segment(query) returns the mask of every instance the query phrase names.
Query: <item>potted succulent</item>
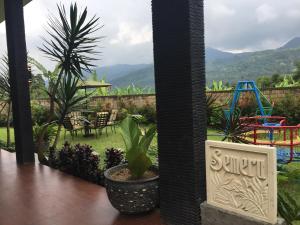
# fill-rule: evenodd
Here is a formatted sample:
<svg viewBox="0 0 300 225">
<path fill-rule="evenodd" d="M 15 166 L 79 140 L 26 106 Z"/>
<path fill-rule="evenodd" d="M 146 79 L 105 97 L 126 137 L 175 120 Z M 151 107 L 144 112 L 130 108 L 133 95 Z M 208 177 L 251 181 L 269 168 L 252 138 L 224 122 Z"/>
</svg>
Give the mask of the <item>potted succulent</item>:
<svg viewBox="0 0 300 225">
<path fill-rule="evenodd" d="M 157 207 L 159 202 L 158 183 L 159 179 L 158 168 L 153 166 L 152 162 L 148 154 L 149 147 L 156 133 L 156 126 L 152 126 L 143 134 L 136 121 L 130 115 L 122 121 L 121 126 L 122 136 L 126 147 L 125 158 L 127 163 L 116 166 L 106 170 L 104 174 L 107 193 L 111 204 L 122 213 L 129 214 L 135 214 L 150 211 Z"/>
</svg>

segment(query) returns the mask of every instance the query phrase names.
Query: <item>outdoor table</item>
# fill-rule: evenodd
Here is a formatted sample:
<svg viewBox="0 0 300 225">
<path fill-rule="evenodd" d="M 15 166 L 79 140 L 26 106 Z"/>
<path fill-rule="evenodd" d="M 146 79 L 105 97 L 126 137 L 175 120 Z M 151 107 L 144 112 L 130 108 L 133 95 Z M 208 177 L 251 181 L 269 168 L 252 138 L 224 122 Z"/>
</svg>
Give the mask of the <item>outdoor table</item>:
<svg viewBox="0 0 300 225">
<path fill-rule="evenodd" d="M 80 110 L 81 113 L 82 111 L 83 117 L 81 119 L 84 123 L 84 137 L 88 137 L 94 135 L 91 132 L 90 125 L 91 127 L 91 121 L 89 119 L 90 115 L 96 114 L 94 113 L 96 112 L 91 110 L 87 110 L 83 109 L 85 110 Z"/>
</svg>

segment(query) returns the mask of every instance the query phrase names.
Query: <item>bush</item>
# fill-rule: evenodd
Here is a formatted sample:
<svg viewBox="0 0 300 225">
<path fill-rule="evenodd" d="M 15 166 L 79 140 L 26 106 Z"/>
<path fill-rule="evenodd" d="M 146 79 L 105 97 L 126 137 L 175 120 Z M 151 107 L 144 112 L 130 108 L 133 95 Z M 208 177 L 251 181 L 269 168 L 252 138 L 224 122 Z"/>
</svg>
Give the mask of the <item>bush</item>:
<svg viewBox="0 0 300 225">
<path fill-rule="evenodd" d="M 121 164 L 124 158 L 123 153 L 120 149 L 110 148 L 105 151 L 105 158 L 106 156 L 105 163 L 105 169 L 108 169 L 112 167 L 117 166 Z"/>
<path fill-rule="evenodd" d="M 156 123 L 157 119 L 156 109 L 154 105 L 150 105 L 148 104 L 142 107 L 137 109 L 137 113 L 141 115 L 145 118 L 145 123 L 148 124 Z"/>
<path fill-rule="evenodd" d="M 42 125 L 42 124 L 47 122 L 48 115 L 49 111 L 47 107 L 40 105 L 36 103 L 32 103 L 31 106 L 32 120 L 33 124 L 35 124 Z"/>
<path fill-rule="evenodd" d="M 15 144 L 13 143 L 11 143 L 9 147 L 7 147 L 7 143 L 1 140 L 0 141 L 0 149 L 3 149 L 10 152 L 15 152 Z"/>
<path fill-rule="evenodd" d="M 6 127 L 7 125 L 7 115 L 4 114 L 0 114 L 0 126 L 2 127 Z M 14 125 L 13 124 L 12 121 L 13 123 L 12 118 L 12 114 L 10 117 L 10 126 Z"/>
<path fill-rule="evenodd" d="M 59 169 L 65 172 L 81 178 L 98 184 L 103 184 L 103 176 L 101 171 L 99 167 L 100 165 L 100 158 L 98 154 L 93 150 L 91 146 L 78 144 L 72 147 L 69 143 L 65 143 L 62 149 L 56 154 L 53 153 L 53 148 L 50 152 L 50 164 Z"/>
<path fill-rule="evenodd" d="M 289 125 L 296 125 L 300 123 L 300 107 L 299 100 L 300 102 L 300 97 L 299 97 L 292 95 L 286 95 L 283 99 L 276 103 L 273 110 L 273 115 L 282 116 L 286 117 Z"/>
</svg>

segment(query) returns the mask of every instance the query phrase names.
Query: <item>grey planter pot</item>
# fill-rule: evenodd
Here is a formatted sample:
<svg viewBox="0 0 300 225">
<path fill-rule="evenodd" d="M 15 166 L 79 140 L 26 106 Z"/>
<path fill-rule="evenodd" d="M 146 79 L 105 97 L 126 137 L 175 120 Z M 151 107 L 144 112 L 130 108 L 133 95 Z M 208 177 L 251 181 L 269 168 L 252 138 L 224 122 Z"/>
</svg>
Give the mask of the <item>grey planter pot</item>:
<svg viewBox="0 0 300 225">
<path fill-rule="evenodd" d="M 114 208 L 116 208 L 120 213 L 127 214 L 136 214 L 151 211 L 159 205 L 159 175 L 153 178 L 134 181 L 118 181 L 111 179 L 111 174 L 119 170 L 127 167 L 127 165 L 118 165 L 120 166 L 113 167 L 105 171 L 104 175 L 105 177 L 105 183 L 108 196 L 109 199 Z M 158 172 L 157 168 L 154 167 L 150 169 Z"/>
</svg>

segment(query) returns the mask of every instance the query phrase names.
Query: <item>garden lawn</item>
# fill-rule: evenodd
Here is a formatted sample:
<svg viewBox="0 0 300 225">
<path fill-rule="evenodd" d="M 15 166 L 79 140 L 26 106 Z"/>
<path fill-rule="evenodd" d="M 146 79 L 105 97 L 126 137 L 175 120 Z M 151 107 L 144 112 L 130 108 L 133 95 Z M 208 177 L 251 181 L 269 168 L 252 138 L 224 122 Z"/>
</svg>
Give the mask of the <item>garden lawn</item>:
<svg viewBox="0 0 300 225">
<path fill-rule="evenodd" d="M 65 139 L 64 136 L 64 129 L 62 130 L 58 144 L 57 148 L 61 148 L 66 141 L 72 144 L 87 144 L 92 146 L 94 150 L 98 152 L 100 156 L 101 162 L 103 164 L 104 154 L 106 149 L 114 147 L 115 148 L 120 148 L 124 149 L 124 144 L 120 132 L 120 128 L 117 128 L 117 134 L 113 133 L 109 127 L 107 136 L 104 128 L 102 135 L 97 138 L 95 136 L 89 137 L 83 137 L 80 131 L 73 139 L 68 131 Z M 300 201 L 300 184 L 291 184 L 287 183 L 278 189 L 283 189 L 291 193 L 299 203 Z M 212 129 L 208 129 L 207 133 L 209 140 L 222 140 L 222 136 Z M 291 170 L 300 170 L 300 163 L 291 163 L 286 166 Z M 0 140 L 6 141 L 6 128 L 0 128 Z M 154 138 L 152 145 L 155 146 L 157 145 L 157 138 Z M 11 129 L 11 139 L 14 140 L 13 129 Z M 296 223 L 294 224 L 300 225 L 300 223 Z"/>
</svg>

